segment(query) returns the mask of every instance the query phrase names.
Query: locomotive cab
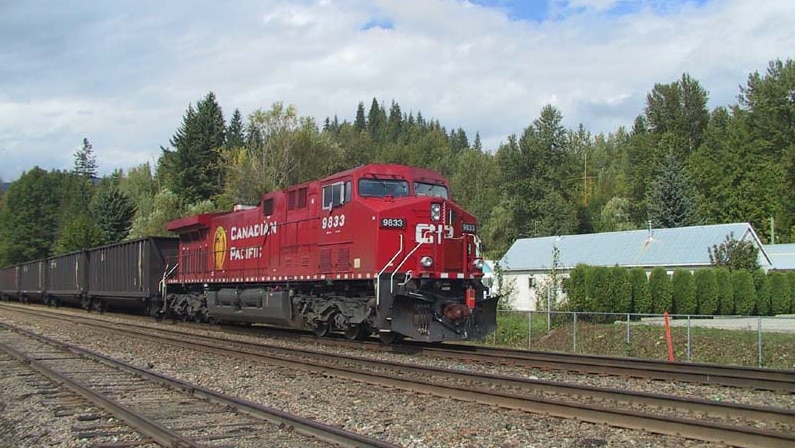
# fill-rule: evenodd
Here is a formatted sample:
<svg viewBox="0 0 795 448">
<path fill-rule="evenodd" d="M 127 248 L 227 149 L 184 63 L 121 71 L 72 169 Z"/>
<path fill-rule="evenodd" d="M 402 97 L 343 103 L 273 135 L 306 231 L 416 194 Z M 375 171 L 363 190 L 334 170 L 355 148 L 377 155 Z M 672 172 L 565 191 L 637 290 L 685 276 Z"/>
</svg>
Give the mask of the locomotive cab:
<svg viewBox="0 0 795 448">
<path fill-rule="evenodd" d="M 377 236 L 373 240 L 376 250 L 375 306 L 377 314 L 375 326 L 383 340 L 406 336 L 418 340 L 432 341 L 455 340 L 480 340 L 496 329 L 496 298 L 488 296 L 488 289 L 481 283 L 483 262 L 479 252 L 475 218 L 450 199 L 448 181 L 432 171 L 415 168 L 403 174 L 378 172 L 364 174 L 357 180 L 357 195 L 363 204 L 372 214 L 369 222 Z"/>
</svg>

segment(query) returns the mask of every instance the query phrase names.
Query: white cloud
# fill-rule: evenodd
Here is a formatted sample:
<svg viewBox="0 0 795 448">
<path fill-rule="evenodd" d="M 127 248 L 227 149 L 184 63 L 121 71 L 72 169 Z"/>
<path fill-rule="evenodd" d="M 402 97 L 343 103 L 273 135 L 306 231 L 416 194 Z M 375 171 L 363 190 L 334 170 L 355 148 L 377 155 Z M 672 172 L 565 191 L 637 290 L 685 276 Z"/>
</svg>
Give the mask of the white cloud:
<svg viewBox="0 0 795 448">
<path fill-rule="evenodd" d="M 176 130 L 188 105 L 214 90 L 227 118 L 235 107 L 245 114 L 279 101 L 296 105 L 300 114 L 314 116 L 320 123 L 327 115 L 352 120 L 358 101 L 397 101 L 405 112 L 419 110 L 450 128 L 464 127 L 472 139 L 479 131 L 486 147 L 493 149 L 511 133 L 521 133 L 547 102 L 562 109 L 566 126 L 584 125 L 593 132 L 608 132 L 632 123 L 654 83 L 669 83 L 687 71 L 710 92 L 711 106 L 732 103 L 750 71 L 763 71 L 770 59 L 791 57 L 795 42 L 795 4 L 788 0 L 753 2 L 738 0 L 713 1 L 703 4 L 648 1 L 576 0 L 549 5 L 550 20 L 514 20 L 504 10 L 451 0 L 309 1 L 273 1 L 218 4 L 208 1 L 186 8 L 184 3 L 126 2 L 102 4 L 78 1 L 74 7 L 54 6 L 45 13 L 20 2 L 0 26 L 0 177 L 11 180 L 36 163 L 46 168 L 70 168 L 72 152 L 86 136 L 91 139 L 103 171 L 154 160 Z M 89 11 L 78 29 L 59 23 L 59 14 L 79 15 L 82 9 Z M 5 34 L 1 29 L 13 20 L 17 27 Z M 51 30 L 41 36 L 42 25 Z"/>
</svg>

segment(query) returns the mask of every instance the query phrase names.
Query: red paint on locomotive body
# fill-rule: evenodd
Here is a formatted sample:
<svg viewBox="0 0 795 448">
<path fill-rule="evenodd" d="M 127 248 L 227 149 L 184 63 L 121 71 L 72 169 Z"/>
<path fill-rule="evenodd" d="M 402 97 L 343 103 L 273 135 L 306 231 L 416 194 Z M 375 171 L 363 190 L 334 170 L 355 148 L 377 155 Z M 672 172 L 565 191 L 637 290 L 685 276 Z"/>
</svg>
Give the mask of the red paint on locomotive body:
<svg viewBox="0 0 795 448">
<path fill-rule="evenodd" d="M 452 200 L 448 181 L 435 171 L 399 165 L 374 164 L 360 167 L 263 195 L 259 205 L 238 207 L 234 211 L 193 216 L 168 223 L 168 229 L 180 235 L 178 269 L 166 282 L 178 290 L 198 286 L 239 301 L 228 288 L 257 287 L 260 295 L 273 293 L 281 288 L 296 288 L 291 297 L 302 291 L 309 296 L 330 295 L 330 290 L 320 293 L 319 282 L 336 285 L 333 291 L 340 300 L 375 298 L 377 317 L 369 316 L 368 327 L 383 331 L 395 331 L 396 297 L 416 297 L 424 303 L 441 302 L 432 307 L 419 332 L 401 331 L 403 335 L 433 340 L 450 339 L 451 335 L 431 336 L 427 325 L 440 322 L 466 339 L 473 330 L 456 328 L 469 314 L 457 311 L 458 320 L 444 321 L 443 307 L 460 298 L 460 303 L 466 303 L 466 288 L 475 288 L 486 298 L 482 285 L 476 234 L 477 220 Z M 364 325 L 367 318 L 338 304 L 335 309 L 349 321 L 337 317 L 337 326 Z M 304 313 L 305 324 L 316 327 L 327 318 Z M 406 304 L 407 319 L 417 321 L 416 307 Z M 294 319 L 298 307 L 291 312 L 282 312 L 283 319 Z M 315 308 L 321 307 L 312 299 Z"/>
</svg>

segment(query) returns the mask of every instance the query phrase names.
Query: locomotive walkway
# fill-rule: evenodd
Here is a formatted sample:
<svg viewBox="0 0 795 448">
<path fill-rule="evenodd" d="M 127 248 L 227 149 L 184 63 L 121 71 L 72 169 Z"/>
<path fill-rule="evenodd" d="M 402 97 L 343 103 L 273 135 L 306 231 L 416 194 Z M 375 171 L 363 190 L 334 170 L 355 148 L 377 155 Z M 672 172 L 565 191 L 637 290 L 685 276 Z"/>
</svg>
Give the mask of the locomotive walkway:
<svg viewBox="0 0 795 448">
<path fill-rule="evenodd" d="M 626 428 L 638 429 L 663 434 L 675 434 L 699 440 L 715 441 L 737 446 L 785 447 L 795 445 L 795 412 L 785 409 L 759 407 L 621 390 L 481 374 L 398 363 L 255 343 L 247 343 L 216 337 L 194 335 L 141 325 L 109 323 L 93 318 L 69 316 L 72 321 L 136 338 L 148 338 L 177 346 L 285 367 L 312 371 L 379 385 L 536 413 L 540 413 Z M 758 429 L 760 422 L 771 429 Z"/>
<path fill-rule="evenodd" d="M 56 385 L 63 385 L 87 401 L 127 424 L 127 428 L 97 426 L 93 435 L 82 432 L 81 438 L 123 435 L 128 444 L 136 445 L 150 441 L 169 447 L 250 446 L 318 447 L 327 446 L 394 448 L 396 446 L 377 439 L 346 431 L 233 397 L 222 395 L 204 388 L 133 366 L 75 346 L 61 342 L 0 322 L 0 350 L 52 381 Z M 90 416 L 94 421 L 101 417 Z"/>
</svg>

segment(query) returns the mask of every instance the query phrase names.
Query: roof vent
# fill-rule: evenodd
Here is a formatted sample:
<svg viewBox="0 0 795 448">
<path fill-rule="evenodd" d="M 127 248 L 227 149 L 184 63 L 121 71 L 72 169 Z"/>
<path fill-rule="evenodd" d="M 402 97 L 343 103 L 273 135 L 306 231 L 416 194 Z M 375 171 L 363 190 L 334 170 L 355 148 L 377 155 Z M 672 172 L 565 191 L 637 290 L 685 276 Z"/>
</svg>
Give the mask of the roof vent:
<svg viewBox="0 0 795 448">
<path fill-rule="evenodd" d="M 648 220 L 648 235 L 647 242 L 649 242 L 653 241 L 653 237 L 654 231 L 652 225 L 652 220 Z"/>
</svg>

